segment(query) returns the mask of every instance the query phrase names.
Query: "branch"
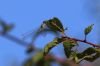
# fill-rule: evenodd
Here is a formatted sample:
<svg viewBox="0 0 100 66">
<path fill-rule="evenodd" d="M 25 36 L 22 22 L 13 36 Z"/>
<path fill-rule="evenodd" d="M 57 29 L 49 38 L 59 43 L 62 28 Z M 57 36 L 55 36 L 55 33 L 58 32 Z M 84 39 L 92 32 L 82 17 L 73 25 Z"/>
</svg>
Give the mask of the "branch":
<svg viewBox="0 0 100 66">
<path fill-rule="evenodd" d="M 100 46 L 90 42 L 83 40 L 81 40 L 76 38 L 66 37 L 62 37 L 65 38 L 70 39 L 81 42 L 91 45 L 94 47 L 96 47 L 100 48 Z"/>
</svg>

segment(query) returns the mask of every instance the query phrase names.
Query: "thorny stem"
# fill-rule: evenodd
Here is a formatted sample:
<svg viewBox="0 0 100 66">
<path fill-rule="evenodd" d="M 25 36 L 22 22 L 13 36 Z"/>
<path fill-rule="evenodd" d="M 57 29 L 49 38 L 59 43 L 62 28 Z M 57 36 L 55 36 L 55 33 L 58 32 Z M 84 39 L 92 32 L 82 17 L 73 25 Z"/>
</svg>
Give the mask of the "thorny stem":
<svg viewBox="0 0 100 66">
<path fill-rule="evenodd" d="M 82 40 L 75 38 L 67 37 L 63 30 L 58 26 L 54 23 L 53 22 L 51 23 L 55 26 L 61 31 L 62 37 L 73 40 L 80 42 L 82 42 L 93 46 L 94 47 L 100 48 L 100 46 L 93 43 L 87 41 L 86 39 L 87 35 L 85 35 L 85 39 L 83 40 Z M 90 56 L 87 56 L 83 58 L 80 60 L 80 62 L 85 58 Z"/>
<path fill-rule="evenodd" d="M 77 41 L 85 43 L 93 46 L 93 47 L 97 47 L 100 48 L 100 46 L 90 42 L 82 40 L 76 38 L 66 37 L 62 37 L 65 38 Z"/>
<path fill-rule="evenodd" d="M 81 42 L 91 45 L 94 47 L 96 47 L 100 48 L 100 46 L 97 45 L 93 43 L 86 41 L 86 37 L 85 35 L 85 40 L 82 40 L 74 38 L 67 37 L 62 29 L 60 29 L 60 27 L 56 25 L 56 24 L 52 22 L 52 24 L 58 28 L 61 32 L 62 33 L 62 37 L 70 39 Z"/>
</svg>

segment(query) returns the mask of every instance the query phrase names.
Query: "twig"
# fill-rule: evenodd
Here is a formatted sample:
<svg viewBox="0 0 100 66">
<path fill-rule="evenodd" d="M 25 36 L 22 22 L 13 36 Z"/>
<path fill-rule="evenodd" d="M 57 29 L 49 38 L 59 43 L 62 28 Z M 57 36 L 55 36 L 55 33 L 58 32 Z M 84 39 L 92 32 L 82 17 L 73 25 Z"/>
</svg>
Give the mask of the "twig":
<svg viewBox="0 0 100 66">
<path fill-rule="evenodd" d="M 90 42 L 82 40 L 76 38 L 66 37 L 62 37 L 65 38 L 72 39 L 73 40 L 85 43 L 93 46 L 93 47 L 97 47 L 100 48 L 100 46 Z"/>
</svg>

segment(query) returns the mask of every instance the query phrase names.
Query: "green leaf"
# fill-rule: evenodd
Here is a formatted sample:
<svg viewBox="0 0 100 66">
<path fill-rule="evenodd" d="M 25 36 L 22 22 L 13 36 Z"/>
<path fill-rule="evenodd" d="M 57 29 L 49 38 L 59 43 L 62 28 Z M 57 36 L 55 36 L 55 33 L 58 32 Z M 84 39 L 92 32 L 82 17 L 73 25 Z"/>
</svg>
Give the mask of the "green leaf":
<svg viewBox="0 0 100 66">
<path fill-rule="evenodd" d="M 65 53 L 65 54 L 67 57 L 68 58 L 69 58 L 72 52 L 72 50 L 71 49 L 75 46 L 77 45 L 77 41 L 68 39 L 69 40 L 64 41 L 63 44 L 64 49 Z"/>
<path fill-rule="evenodd" d="M 53 20 L 54 20 L 56 25 L 59 26 L 62 31 L 64 31 L 64 28 L 60 20 L 56 17 L 54 17 Z"/>
<path fill-rule="evenodd" d="M 92 62 L 96 60 L 96 59 L 100 57 L 100 49 L 95 48 L 91 47 L 88 48 L 81 53 L 78 53 L 77 56 L 79 59 L 86 60 Z"/>
<path fill-rule="evenodd" d="M 90 47 L 88 48 L 82 52 L 77 54 L 78 58 L 80 59 L 84 57 L 85 56 L 90 55 L 96 52 L 93 47 Z"/>
<path fill-rule="evenodd" d="M 63 26 L 61 22 L 58 18 L 55 17 L 52 19 L 44 21 L 48 28 L 53 30 L 54 31 L 64 32 L 64 30 Z"/>
<path fill-rule="evenodd" d="M 96 52 L 100 52 L 100 48 L 96 48 L 94 49 Z"/>
<path fill-rule="evenodd" d="M 67 40 L 63 41 L 64 46 L 71 49 L 73 47 L 77 45 L 77 41 L 70 39 L 65 39 Z"/>
<path fill-rule="evenodd" d="M 35 55 L 28 59 L 28 60 L 24 62 L 24 66 L 36 66 L 34 65 L 38 66 L 36 64 L 42 60 L 44 60 L 43 57 L 44 59 L 43 53 L 44 52 L 40 51 L 36 53 L 35 54 Z M 41 64 L 41 66 L 42 66 L 42 65 Z"/>
<path fill-rule="evenodd" d="M 43 52 L 39 51 L 41 52 L 37 52 L 32 58 L 32 60 L 35 64 L 36 63 L 42 59 L 43 59 Z"/>
<path fill-rule="evenodd" d="M 77 56 L 75 56 L 74 59 L 75 59 L 75 63 L 79 63 L 79 60 Z"/>
<path fill-rule="evenodd" d="M 91 32 L 92 28 L 93 30 L 93 25 L 95 24 L 93 24 L 91 25 L 86 28 L 85 27 L 84 34 L 87 35 Z"/>
<path fill-rule="evenodd" d="M 55 38 L 55 39 L 47 44 L 44 49 L 44 55 L 48 54 L 48 53 L 52 48 L 56 46 L 61 42 L 60 39 L 61 38 Z"/>
<path fill-rule="evenodd" d="M 69 59 L 73 60 L 74 62 L 78 64 L 79 62 L 79 58 L 78 60 L 77 53 L 79 52 L 75 51 L 70 53 L 72 54 L 71 55 Z"/>
<path fill-rule="evenodd" d="M 99 58 L 100 56 L 100 52 L 98 52 L 94 55 L 89 57 L 84 58 L 84 60 L 86 60 L 92 62 Z"/>
<path fill-rule="evenodd" d="M 90 47 L 88 48 L 81 54 L 86 55 L 90 55 L 96 52 L 95 49 L 96 48 Z"/>
<path fill-rule="evenodd" d="M 63 32 L 61 33 L 64 34 L 64 30 L 63 26 L 61 22 L 58 18 L 54 17 L 54 18 L 47 20 L 43 21 L 43 23 L 37 31 L 36 30 L 33 36 L 32 43 L 33 43 L 36 38 L 40 35 L 47 35 L 45 34 L 50 33 L 57 37 L 61 35 L 60 34 L 59 32 Z"/>
<path fill-rule="evenodd" d="M 94 48 L 95 54 L 90 57 L 84 58 L 86 60 L 92 62 L 99 58 L 100 56 L 100 48 Z"/>
</svg>

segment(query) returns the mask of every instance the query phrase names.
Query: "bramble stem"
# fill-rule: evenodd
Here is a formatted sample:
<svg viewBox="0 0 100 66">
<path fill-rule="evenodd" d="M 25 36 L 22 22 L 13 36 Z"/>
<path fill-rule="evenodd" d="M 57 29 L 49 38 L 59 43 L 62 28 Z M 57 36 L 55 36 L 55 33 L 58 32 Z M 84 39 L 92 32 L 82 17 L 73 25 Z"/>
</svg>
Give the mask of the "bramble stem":
<svg viewBox="0 0 100 66">
<path fill-rule="evenodd" d="M 62 37 L 65 38 L 72 39 L 73 40 L 85 43 L 93 46 L 93 47 L 97 47 L 100 48 L 100 46 L 90 42 L 78 39 L 69 37 Z"/>
</svg>

